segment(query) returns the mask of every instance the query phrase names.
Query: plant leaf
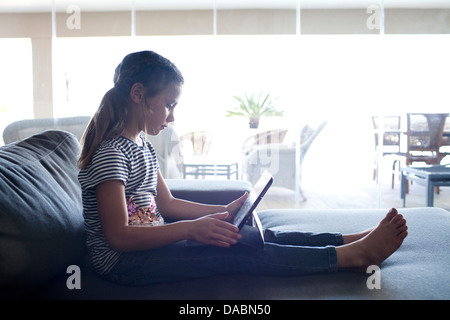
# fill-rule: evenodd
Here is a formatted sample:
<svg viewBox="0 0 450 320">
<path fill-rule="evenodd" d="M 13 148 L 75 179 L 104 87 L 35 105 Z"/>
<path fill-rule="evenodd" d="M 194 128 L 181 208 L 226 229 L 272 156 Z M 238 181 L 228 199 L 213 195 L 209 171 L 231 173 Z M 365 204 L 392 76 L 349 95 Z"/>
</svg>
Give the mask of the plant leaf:
<svg viewBox="0 0 450 320">
<path fill-rule="evenodd" d="M 278 111 L 276 107 L 272 103 L 278 98 L 270 99 L 270 93 L 266 94 L 263 99 L 263 93 L 260 93 L 257 100 L 255 99 L 255 95 L 253 92 L 250 96 L 245 92 L 244 97 L 238 96 L 233 97 L 239 102 L 239 106 L 232 110 L 227 111 L 226 116 L 245 116 L 250 117 L 273 116 L 282 116 L 284 111 Z"/>
</svg>

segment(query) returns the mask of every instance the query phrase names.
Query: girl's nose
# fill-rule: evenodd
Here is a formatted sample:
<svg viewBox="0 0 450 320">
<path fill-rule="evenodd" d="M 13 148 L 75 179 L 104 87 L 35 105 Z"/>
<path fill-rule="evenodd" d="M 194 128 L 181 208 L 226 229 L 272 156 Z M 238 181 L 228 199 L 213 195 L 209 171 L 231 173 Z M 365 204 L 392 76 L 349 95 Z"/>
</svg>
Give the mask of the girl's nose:
<svg viewBox="0 0 450 320">
<path fill-rule="evenodd" d="M 168 117 L 166 118 L 166 122 L 167 122 L 169 123 L 174 121 L 174 112 L 172 109 L 169 113 Z"/>
</svg>

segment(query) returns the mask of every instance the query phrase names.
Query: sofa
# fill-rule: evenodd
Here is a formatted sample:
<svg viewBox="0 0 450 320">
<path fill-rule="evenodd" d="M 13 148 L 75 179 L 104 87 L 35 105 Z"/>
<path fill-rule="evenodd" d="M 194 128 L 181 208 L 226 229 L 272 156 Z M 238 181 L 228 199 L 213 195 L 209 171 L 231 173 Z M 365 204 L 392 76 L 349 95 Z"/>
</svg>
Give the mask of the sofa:
<svg viewBox="0 0 450 320">
<path fill-rule="evenodd" d="M 360 273 L 341 271 L 334 274 L 318 274 L 306 276 L 258 276 L 241 274 L 225 275 L 191 280 L 170 282 L 138 287 L 123 286 L 107 282 L 95 275 L 90 267 L 85 246 L 85 235 L 80 188 L 78 184 L 76 162 L 79 150 L 78 140 L 73 134 L 59 130 L 48 130 L 0 148 L 0 299 L 73 300 L 123 300 L 132 299 L 159 300 L 259 300 L 316 299 L 450 299 L 450 250 L 450 215 L 448 211 L 438 208 L 410 208 L 398 209 L 408 221 L 409 233 L 401 248 L 383 263 L 379 270 L 373 269 Z M 315 232 L 326 231 L 340 231 L 346 233 L 363 230 L 377 223 L 386 214 L 386 209 L 367 209 L 361 210 L 302 210 L 298 209 L 266 210 L 257 213 L 264 228 L 285 229 L 298 229 Z M 208 203 L 227 203 L 252 188 L 248 182 L 236 180 L 186 180 L 168 179 L 168 184 L 173 194 L 178 197 Z"/>
<path fill-rule="evenodd" d="M 54 129 L 67 131 L 73 133 L 77 138 L 79 142 L 91 118 L 90 116 L 73 116 L 75 117 L 53 118 L 48 118 L 26 119 L 16 121 L 9 124 L 5 127 L 2 134 L 4 143 L 7 144 L 24 139 L 35 134 L 43 131 L 47 129 Z"/>
</svg>

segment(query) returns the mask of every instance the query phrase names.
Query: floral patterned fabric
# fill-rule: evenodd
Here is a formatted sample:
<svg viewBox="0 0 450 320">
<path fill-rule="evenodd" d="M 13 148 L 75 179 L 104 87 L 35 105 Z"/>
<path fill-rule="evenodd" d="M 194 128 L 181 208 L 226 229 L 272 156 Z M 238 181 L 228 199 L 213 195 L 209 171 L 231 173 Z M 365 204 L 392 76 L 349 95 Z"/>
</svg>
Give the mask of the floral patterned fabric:
<svg viewBox="0 0 450 320">
<path fill-rule="evenodd" d="M 147 225 L 149 224 L 154 225 L 158 225 L 163 223 L 162 217 L 158 213 L 156 210 L 156 205 L 154 197 L 151 193 L 149 193 L 142 196 L 138 195 L 139 200 L 135 200 L 136 197 L 131 197 L 127 200 L 128 222 L 129 225 Z M 143 201 L 145 205 L 137 204 Z M 144 198 L 144 201 L 141 199 Z"/>
</svg>

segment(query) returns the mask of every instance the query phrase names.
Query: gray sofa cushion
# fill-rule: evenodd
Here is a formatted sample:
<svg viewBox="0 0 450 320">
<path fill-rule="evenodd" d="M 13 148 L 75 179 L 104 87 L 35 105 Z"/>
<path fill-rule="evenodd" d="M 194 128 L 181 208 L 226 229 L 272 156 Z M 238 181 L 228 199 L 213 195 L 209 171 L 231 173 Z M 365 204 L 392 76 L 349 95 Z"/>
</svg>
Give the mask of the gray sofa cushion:
<svg viewBox="0 0 450 320">
<path fill-rule="evenodd" d="M 84 235 L 84 222 L 82 214 L 81 192 L 77 179 L 76 159 L 79 152 L 79 145 L 77 139 L 73 134 L 62 131 L 48 131 L 44 134 L 39 134 L 24 140 L 0 148 L 0 287 L 18 288 L 39 286 L 60 272 L 64 272 L 68 266 L 78 260 L 85 252 Z"/>
<path fill-rule="evenodd" d="M 408 235 L 400 249 L 387 259 L 380 267 L 380 289 L 369 289 L 367 285 L 370 274 L 349 272 L 342 271 L 337 274 L 291 278 L 287 281 L 282 279 L 272 290 L 279 298 L 334 299 L 450 299 L 450 253 L 448 249 L 450 244 L 449 232 L 450 228 L 450 213 L 442 208 L 417 208 L 397 209 L 404 216 L 408 225 Z M 315 232 L 335 231 L 349 233 L 360 231 L 375 225 L 385 216 L 387 209 L 360 210 L 269 210 L 260 213 L 261 222 L 266 228 L 285 229 L 298 229 Z M 297 286 L 298 292 L 289 294 Z"/>
<path fill-rule="evenodd" d="M 216 204 L 225 205 L 242 196 L 246 191 L 250 192 L 252 187 L 251 183 L 241 180 L 203 180 L 165 179 L 166 182 L 174 197 L 208 204 Z"/>
</svg>

